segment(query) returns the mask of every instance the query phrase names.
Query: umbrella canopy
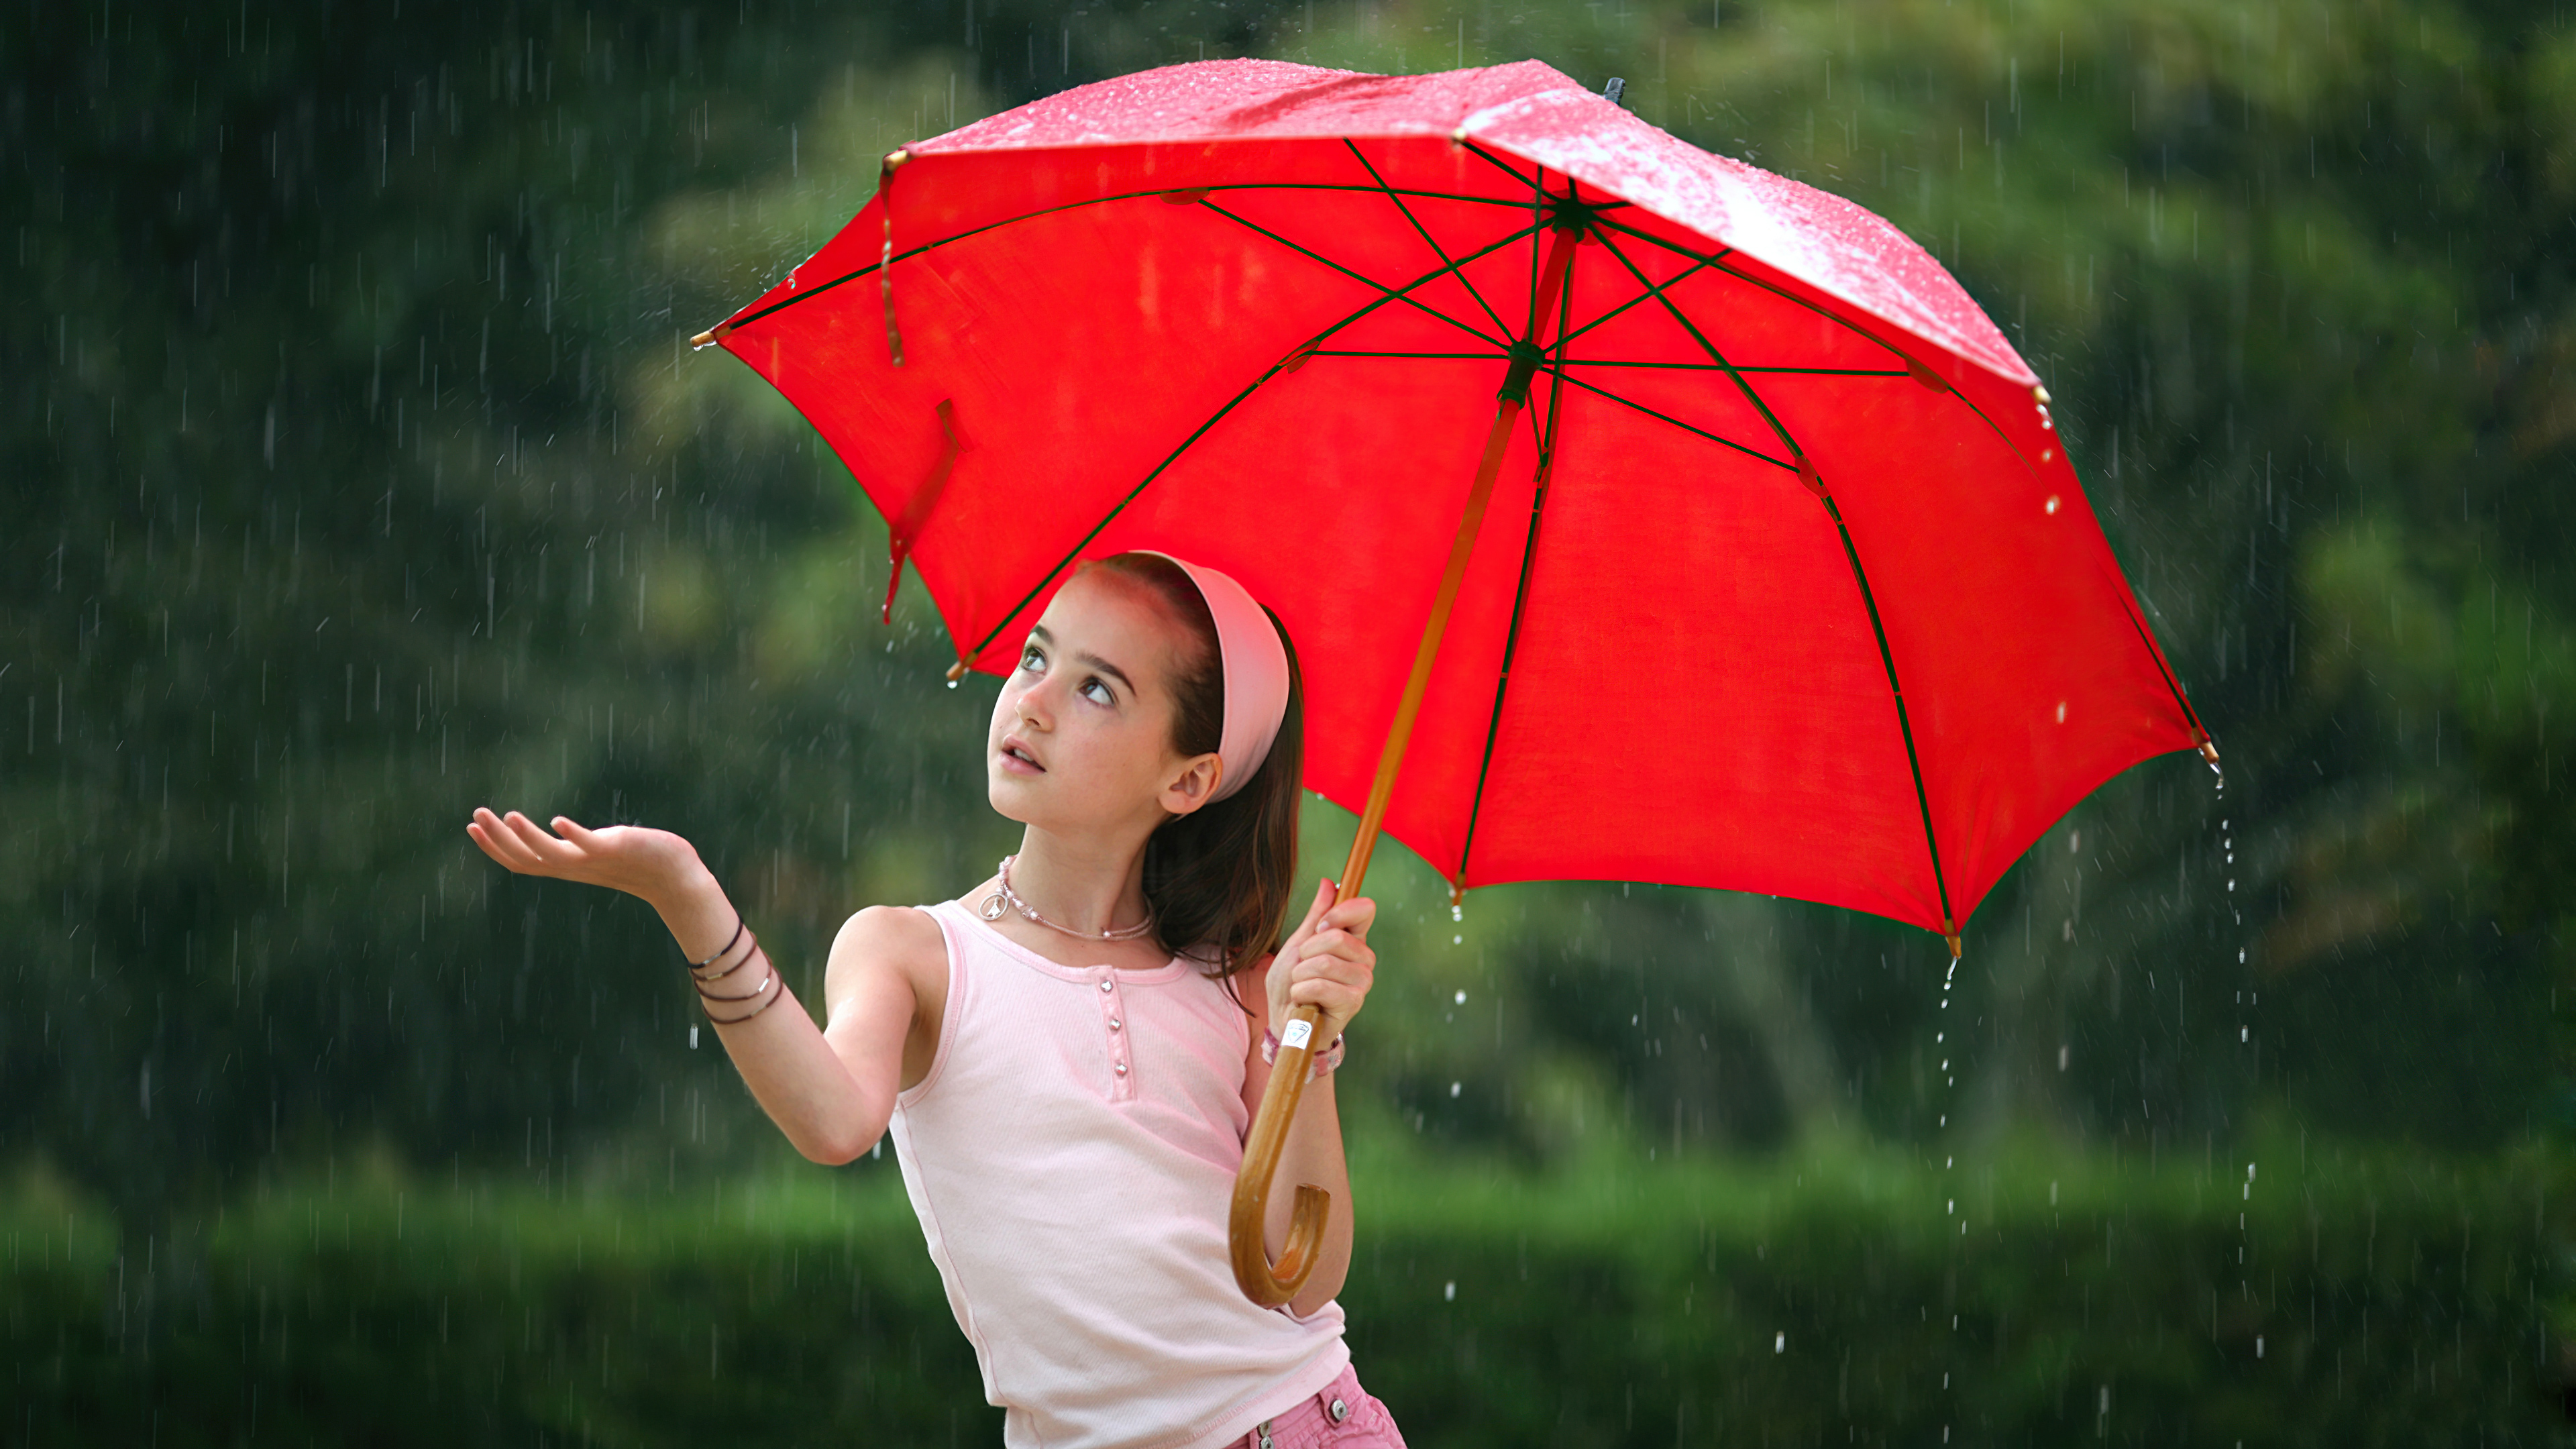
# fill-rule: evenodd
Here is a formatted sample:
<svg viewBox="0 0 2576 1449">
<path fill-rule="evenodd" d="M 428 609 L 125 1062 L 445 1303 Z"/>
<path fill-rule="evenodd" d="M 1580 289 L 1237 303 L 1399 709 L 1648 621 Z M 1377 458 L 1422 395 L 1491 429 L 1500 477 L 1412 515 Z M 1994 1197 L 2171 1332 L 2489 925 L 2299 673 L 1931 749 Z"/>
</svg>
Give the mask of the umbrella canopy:
<svg viewBox="0 0 2576 1449">
<path fill-rule="evenodd" d="M 1849 202 L 1679 142 L 1541 63 L 1392 78 L 1254 60 L 1180 65 L 1071 90 L 894 153 L 877 196 L 818 254 L 710 334 L 784 392 L 845 460 L 927 586 L 967 665 L 1002 673 L 1046 601 L 1081 558 L 1153 546 L 1229 571 L 1278 612 L 1301 651 L 1308 697 L 1308 784 L 1360 809 L 1474 486 L 1499 392 L 1527 399 L 1502 449 L 1384 825 L 1460 888 L 1532 878 L 1622 879 L 1754 890 L 1866 910 L 1952 935 L 2011 862 L 2086 792 L 2142 757 L 2207 744 L 2061 448 L 2036 376 L 1940 264 L 1893 227 Z"/>
</svg>

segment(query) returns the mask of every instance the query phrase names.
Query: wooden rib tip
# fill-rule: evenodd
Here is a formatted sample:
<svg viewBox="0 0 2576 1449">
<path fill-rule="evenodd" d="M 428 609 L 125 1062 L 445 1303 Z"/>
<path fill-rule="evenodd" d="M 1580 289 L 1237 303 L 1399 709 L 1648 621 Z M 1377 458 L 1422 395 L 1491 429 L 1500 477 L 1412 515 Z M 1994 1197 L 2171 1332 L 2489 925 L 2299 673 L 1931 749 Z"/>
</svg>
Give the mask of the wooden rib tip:
<svg viewBox="0 0 2576 1449">
<path fill-rule="evenodd" d="M 969 662 L 961 658 L 946 669 L 945 678 L 952 685 L 962 680 L 969 668 Z"/>
<path fill-rule="evenodd" d="M 908 149 L 900 148 L 888 153 L 883 159 L 882 166 L 883 171 L 890 172 L 899 168 L 911 159 Z"/>
<path fill-rule="evenodd" d="M 692 350 L 699 350 L 714 344 L 731 330 L 730 324 L 720 324 L 715 327 L 694 335 L 690 340 Z"/>
<path fill-rule="evenodd" d="M 2220 762 L 2220 757 L 2213 739 L 2204 738 L 2199 747 L 2199 752 L 2204 759 L 2215 768 Z"/>
<path fill-rule="evenodd" d="M 1944 939 L 1948 947 L 1950 954 L 1954 961 L 1961 959 L 1963 955 L 1961 935 L 1954 931 L 1944 933 Z"/>
</svg>

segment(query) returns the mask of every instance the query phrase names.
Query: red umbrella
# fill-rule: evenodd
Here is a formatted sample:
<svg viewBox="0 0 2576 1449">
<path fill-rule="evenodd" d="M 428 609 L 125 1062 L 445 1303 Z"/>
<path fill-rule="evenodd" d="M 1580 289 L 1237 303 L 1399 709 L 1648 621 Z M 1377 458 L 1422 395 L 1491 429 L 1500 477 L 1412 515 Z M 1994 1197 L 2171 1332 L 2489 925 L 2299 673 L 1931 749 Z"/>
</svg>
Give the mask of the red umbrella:
<svg viewBox="0 0 2576 1449">
<path fill-rule="evenodd" d="M 1621 879 L 1752 890 L 1857 908 L 1937 930 L 1950 940 L 2005 869 L 2080 797 L 2143 757 L 2210 745 L 2103 539 L 2030 368 L 1941 266 L 1898 230 L 1852 203 L 1680 142 L 1538 62 L 1403 78 L 1232 60 L 1170 67 L 1071 90 L 894 152 L 860 215 L 779 285 L 708 333 L 784 392 L 845 460 L 931 592 L 966 666 L 1004 673 L 1044 603 L 1082 558 L 1152 546 L 1231 572 L 1284 619 L 1306 669 L 1309 784 L 1363 817 L 1342 889 L 1358 890 L 1380 821 L 1459 889 L 1531 878 Z M 1283 1302 L 1302 1279 L 1322 1194 L 1299 1189 L 1299 1229 L 1276 1271 L 1261 1254 L 1259 1213 L 1303 1069 L 1283 1065 L 1254 1130 L 1236 1206 L 1238 1276 L 1257 1299 Z"/>
</svg>

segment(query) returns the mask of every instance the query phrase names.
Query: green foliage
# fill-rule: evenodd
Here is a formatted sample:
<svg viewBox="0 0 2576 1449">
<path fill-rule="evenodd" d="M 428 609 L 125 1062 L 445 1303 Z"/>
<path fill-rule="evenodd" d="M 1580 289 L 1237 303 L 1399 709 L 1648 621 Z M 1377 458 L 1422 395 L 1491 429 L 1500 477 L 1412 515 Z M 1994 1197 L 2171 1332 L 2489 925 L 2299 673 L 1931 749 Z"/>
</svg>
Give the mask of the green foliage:
<svg viewBox="0 0 2576 1449">
<path fill-rule="evenodd" d="M 2527 1155 L 2480 1163 L 2300 1155 L 2295 1136 L 2263 1141 L 2256 1178 L 2231 1158 L 2122 1164 L 2045 1152 L 2009 1155 L 1943 1213 L 1935 1172 L 1879 1153 L 1792 1154 L 1760 1169 L 1651 1165 L 1596 1153 L 1578 1172 L 1540 1177 L 1444 1168 L 1402 1155 L 1364 1153 L 1360 1182 L 1372 1190 L 1361 1263 L 1345 1299 L 1359 1371 L 1418 1445 L 1775 1442 L 1921 1443 L 1952 1423 L 1975 1441 L 2389 1445 L 2554 1441 L 2527 1291 L 2537 1274 L 2563 1295 L 2538 1212 L 2572 1186 L 2563 1164 Z M 990 1441 L 996 1427 L 889 1163 L 840 1173 L 766 1171 L 680 1198 L 642 1201 L 605 1183 L 552 1193 L 407 1181 L 380 1168 L 236 1201 L 211 1235 L 203 1286 L 166 1310 L 192 1331 L 147 1353 L 134 1337 L 136 1275 L 119 1277 L 116 1232 L 59 1197 L 21 1189 L 6 1211 L 5 1345 L 28 1443 L 350 1440 L 420 1444 L 556 1438 L 626 1444 Z"/>
</svg>

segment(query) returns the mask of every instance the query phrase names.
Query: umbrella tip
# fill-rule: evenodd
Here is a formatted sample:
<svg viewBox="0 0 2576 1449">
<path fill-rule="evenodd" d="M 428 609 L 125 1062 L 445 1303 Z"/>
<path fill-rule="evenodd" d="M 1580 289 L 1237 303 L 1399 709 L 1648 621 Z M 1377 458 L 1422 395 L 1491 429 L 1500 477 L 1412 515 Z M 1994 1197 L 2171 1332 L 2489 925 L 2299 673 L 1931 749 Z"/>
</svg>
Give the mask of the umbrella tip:
<svg viewBox="0 0 2576 1449">
<path fill-rule="evenodd" d="M 1624 105 L 1623 98 L 1626 82 L 1623 78 L 1611 77 L 1605 86 L 1603 94 L 1604 98 L 1615 105 Z"/>
<path fill-rule="evenodd" d="M 890 172 L 902 166 L 911 158 L 908 149 L 898 148 L 884 156 L 881 169 Z"/>
<path fill-rule="evenodd" d="M 968 662 L 962 658 L 948 667 L 945 676 L 947 682 L 953 687 L 964 677 L 968 670 Z"/>
<path fill-rule="evenodd" d="M 1963 955 L 1961 937 L 1957 932 L 1948 932 L 1943 936 L 1954 961 L 1961 959 Z"/>
<path fill-rule="evenodd" d="M 690 340 L 692 349 L 702 349 L 715 343 L 732 330 L 730 324 L 718 324 L 717 326 L 694 335 Z"/>
</svg>

